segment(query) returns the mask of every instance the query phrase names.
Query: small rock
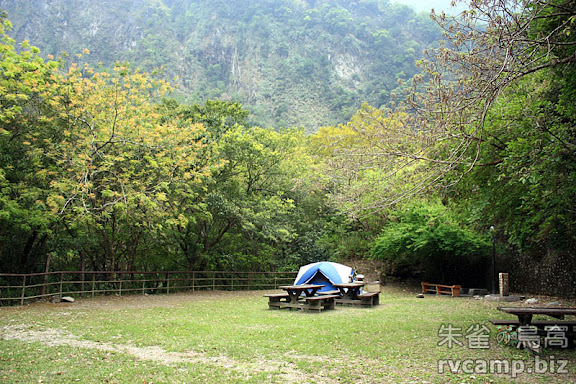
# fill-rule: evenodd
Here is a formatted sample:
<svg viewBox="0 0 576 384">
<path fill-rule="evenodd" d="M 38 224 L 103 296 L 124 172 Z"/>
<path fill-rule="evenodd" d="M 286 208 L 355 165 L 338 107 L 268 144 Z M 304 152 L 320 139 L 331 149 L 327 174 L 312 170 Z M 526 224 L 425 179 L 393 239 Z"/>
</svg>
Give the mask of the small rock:
<svg viewBox="0 0 576 384">
<path fill-rule="evenodd" d="M 61 298 L 61 302 L 67 302 L 71 303 L 75 301 L 74 298 L 67 296 L 65 296 Z"/>
<path fill-rule="evenodd" d="M 550 308 L 551 307 L 559 307 L 563 305 L 559 302 L 550 302 L 545 305 L 545 306 Z"/>
<path fill-rule="evenodd" d="M 477 300 L 482 300 L 484 297 L 480 295 L 474 295 L 473 298 Z"/>
<path fill-rule="evenodd" d="M 424 294 L 420 293 L 419 295 L 418 293 L 416 297 L 419 298 L 424 298 L 425 297 Z"/>
<path fill-rule="evenodd" d="M 525 301 L 526 304 L 536 304 L 538 303 L 538 299 L 534 298 L 530 298 Z"/>
</svg>

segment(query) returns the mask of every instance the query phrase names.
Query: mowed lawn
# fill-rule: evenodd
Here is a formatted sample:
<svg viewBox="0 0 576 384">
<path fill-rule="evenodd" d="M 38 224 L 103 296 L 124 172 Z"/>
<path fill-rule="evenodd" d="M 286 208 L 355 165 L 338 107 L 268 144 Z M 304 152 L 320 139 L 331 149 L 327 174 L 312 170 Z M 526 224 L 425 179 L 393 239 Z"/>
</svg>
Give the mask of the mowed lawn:
<svg viewBox="0 0 576 384">
<path fill-rule="evenodd" d="M 420 300 L 413 290 L 383 286 L 379 307 L 370 308 L 339 307 L 334 311 L 316 313 L 282 310 L 269 310 L 262 291 L 236 292 L 204 292 L 164 295 L 109 297 L 77 299 L 75 303 L 41 303 L 20 307 L 0 307 L 0 382 L 13 383 L 411 383 L 507 383 L 512 381 L 530 383 L 559 383 L 576 382 L 576 352 L 572 349 L 548 349 L 536 358 L 524 351 L 496 343 L 496 330 L 487 320 L 510 317 L 495 309 L 502 304 L 467 298 L 437 297 L 431 294 Z"/>
</svg>

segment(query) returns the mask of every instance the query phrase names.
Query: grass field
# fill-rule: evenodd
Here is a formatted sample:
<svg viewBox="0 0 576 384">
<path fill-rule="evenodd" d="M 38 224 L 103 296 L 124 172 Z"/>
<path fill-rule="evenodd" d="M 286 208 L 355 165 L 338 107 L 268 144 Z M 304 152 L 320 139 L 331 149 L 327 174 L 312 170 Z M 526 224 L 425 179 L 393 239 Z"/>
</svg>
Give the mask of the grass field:
<svg viewBox="0 0 576 384">
<path fill-rule="evenodd" d="M 523 350 L 496 343 L 496 330 L 487 320 L 507 317 L 496 309 L 498 303 L 462 298 L 427 296 L 423 299 L 415 298 L 415 292 L 399 288 L 384 287 L 378 308 L 337 307 L 335 311 L 316 313 L 282 310 L 269 310 L 262 292 L 207 292 L 165 295 L 110 297 L 78 300 L 74 303 L 40 303 L 22 307 L 0 307 L 0 382 L 13 383 L 421 383 L 559 383 L 576 382 L 576 352 L 572 349 L 547 349 L 536 359 Z M 489 344 L 473 335 L 482 335 L 483 325 L 490 330 Z M 565 360 L 567 373 L 558 373 Z M 447 335 L 454 336 L 451 349 Z"/>
</svg>

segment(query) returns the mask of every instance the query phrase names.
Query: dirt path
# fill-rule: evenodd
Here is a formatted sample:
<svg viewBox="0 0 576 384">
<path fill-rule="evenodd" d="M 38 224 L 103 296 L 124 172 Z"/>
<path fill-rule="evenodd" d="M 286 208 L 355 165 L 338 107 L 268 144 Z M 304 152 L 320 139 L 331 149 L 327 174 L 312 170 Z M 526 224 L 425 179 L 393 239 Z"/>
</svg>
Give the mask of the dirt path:
<svg viewBox="0 0 576 384">
<path fill-rule="evenodd" d="M 141 360 L 153 361 L 165 365 L 170 365 L 182 363 L 211 365 L 237 371 L 244 374 L 267 372 L 280 372 L 280 379 L 286 383 L 300 383 L 318 380 L 311 375 L 303 373 L 297 369 L 295 364 L 288 363 L 284 361 L 261 361 L 250 363 L 238 361 L 222 355 L 215 357 L 210 357 L 194 352 L 169 352 L 157 346 L 147 347 L 141 347 L 98 342 L 83 340 L 72 334 L 57 329 L 30 329 L 23 325 L 15 325 L 2 328 L 1 338 L 5 340 L 15 340 L 28 343 L 38 342 L 51 347 L 66 346 L 77 348 L 94 349 L 106 352 L 127 354 Z M 322 377 L 323 382 L 332 384 L 332 381 L 326 381 L 326 377 Z"/>
<path fill-rule="evenodd" d="M 131 356 L 144 361 L 151 361 L 165 365 L 186 364 L 201 364 L 210 366 L 221 367 L 247 375 L 264 372 L 275 373 L 280 382 L 290 383 L 316 382 L 320 378 L 298 370 L 296 364 L 278 360 L 270 360 L 249 362 L 239 361 L 223 355 L 214 357 L 198 352 L 169 352 L 158 346 L 141 347 L 132 345 L 98 342 L 83 339 L 73 334 L 58 329 L 46 328 L 41 329 L 26 325 L 8 325 L 0 329 L 0 339 L 9 340 L 15 340 L 26 343 L 40 343 L 50 347 L 66 346 L 76 348 L 92 349 L 112 353 L 119 353 Z M 105 296 L 87 299 L 81 299 L 72 304 L 66 303 L 37 303 L 32 305 L 38 310 L 52 311 L 64 308 L 71 312 L 97 308 L 99 309 L 167 307 L 174 306 L 195 300 L 216 300 L 220 297 L 229 300 L 231 295 L 246 297 L 253 295 L 262 296 L 262 292 L 207 292 L 141 296 L 137 295 L 129 296 Z M 322 377 L 322 383 L 330 384 L 336 381 L 327 381 L 327 377 Z M 14 307 L 1 310 L 21 310 L 22 308 Z M 309 356 L 302 356 L 301 359 L 310 360 Z"/>
</svg>

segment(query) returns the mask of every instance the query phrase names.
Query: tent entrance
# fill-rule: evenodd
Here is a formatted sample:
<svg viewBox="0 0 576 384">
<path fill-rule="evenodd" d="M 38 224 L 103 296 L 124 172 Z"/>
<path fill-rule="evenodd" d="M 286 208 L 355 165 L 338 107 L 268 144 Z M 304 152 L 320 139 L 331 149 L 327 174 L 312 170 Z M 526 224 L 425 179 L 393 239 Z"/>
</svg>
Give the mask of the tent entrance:
<svg viewBox="0 0 576 384">
<path fill-rule="evenodd" d="M 306 283 L 310 284 L 314 284 L 325 285 L 318 291 L 325 292 L 323 291 L 328 291 L 337 290 L 337 288 L 333 286 L 333 283 L 322 271 L 318 270 Z"/>
</svg>

